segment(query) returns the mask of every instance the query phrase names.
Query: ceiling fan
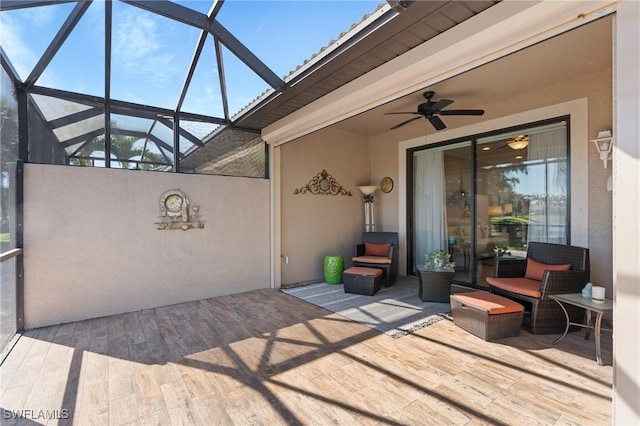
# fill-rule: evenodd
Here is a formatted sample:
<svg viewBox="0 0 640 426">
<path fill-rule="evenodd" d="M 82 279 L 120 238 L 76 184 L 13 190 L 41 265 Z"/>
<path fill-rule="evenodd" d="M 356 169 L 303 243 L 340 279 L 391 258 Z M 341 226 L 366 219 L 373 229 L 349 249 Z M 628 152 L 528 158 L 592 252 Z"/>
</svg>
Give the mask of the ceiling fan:
<svg viewBox="0 0 640 426">
<path fill-rule="evenodd" d="M 502 149 L 508 147 L 514 150 L 521 150 L 527 147 L 529 143 L 529 135 L 518 135 L 507 140 L 505 144 L 499 147 L 498 149 Z"/>
<path fill-rule="evenodd" d="M 413 121 L 424 117 L 431 123 L 436 130 L 441 130 L 447 127 L 437 115 L 469 115 L 480 116 L 484 114 L 484 110 L 442 110 L 446 107 L 453 103 L 454 101 L 446 99 L 442 99 L 438 101 L 431 101 L 436 92 L 432 91 L 428 91 L 423 93 L 423 95 L 427 101 L 418 105 L 416 112 L 395 112 L 387 113 L 384 115 L 401 114 L 409 114 L 418 115 L 418 117 L 414 117 L 398 124 L 390 128 L 392 130 L 400 127 Z"/>
</svg>

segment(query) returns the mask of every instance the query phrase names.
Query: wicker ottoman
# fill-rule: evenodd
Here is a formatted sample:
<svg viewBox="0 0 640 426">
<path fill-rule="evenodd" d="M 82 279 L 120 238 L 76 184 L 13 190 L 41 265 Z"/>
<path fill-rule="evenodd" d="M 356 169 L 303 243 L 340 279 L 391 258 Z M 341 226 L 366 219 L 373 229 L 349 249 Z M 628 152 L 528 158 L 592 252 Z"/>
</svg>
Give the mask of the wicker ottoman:
<svg viewBox="0 0 640 426">
<path fill-rule="evenodd" d="M 380 288 L 383 273 L 381 269 L 362 267 L 352 267 L 347 269 L 343 273 L 344 289 L 345 293 L 351 293 L 371 296 L 376 294 Z"/>
<path fill-rule="evenodd" d="M 522 323 L 524 307 L 518 303 L 507 298 L 498 295 L 480 291 L 454 294 L 450 296 L 451 308 L 454 324 L 460 327 L 468 332 L 488 341 L 518 335 Z"/>
</svg>

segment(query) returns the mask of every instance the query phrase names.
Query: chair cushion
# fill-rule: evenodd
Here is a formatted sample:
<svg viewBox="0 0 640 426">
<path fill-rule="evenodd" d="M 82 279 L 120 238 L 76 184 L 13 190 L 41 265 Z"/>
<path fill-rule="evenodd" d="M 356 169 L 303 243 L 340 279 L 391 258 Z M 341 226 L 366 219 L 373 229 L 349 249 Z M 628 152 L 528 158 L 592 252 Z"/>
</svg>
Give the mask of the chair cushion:
<svg viewBox="0 0 640 426">
<path fill-rule="evenodd" d="M 358 257 L 353 257 L 352 260 L 354 262 L 364 263 L 377 264 L 391 264 L 391 259 L 385 256 L 386 257 L 376 256 L 360 256 Z"/>
<path fill-rule="evenodd" d="M 487 277 L 486 280 L 490 285 L 501 289 L 507 291 L 514 293 L 537 298 L 541 298 L 542 294 L 540 290 L 541 285 L 541 281 L 524 278 L 499 278 Z"/>
<path fill-rule="evenodd" d="M 474 291 L 476 292 L 459 293 L 451 295 L 451 297 L 456 299 L 461 303 L 479 308 L 487 311 L 489 315 L 502 314 L 518 312 L 522 312 L 525 309 L 522 305 L 505 297 L 498 295 L 482 291 Z"/>
<path fill-rule="evenodd" d="M 342 273 L 344 274 L 351 275 L 372 276 L 377 277 L 382 275 L 382 270 L 380 269 L 364 267 L 350 267 Z"/>
<path fill-rule="evenodd" d="M 389 252 L 391 245 L 390 243 L 385 243 L 381 244 L 375 243 L 365 242 L 365 256 L 380 256 L 387 257 L 389 256 Z"/>
<path fill-rule="evenodd" d="M 527 257 L 527 265 L 526 269 L 525 278 L 541 281 L 545 270 L 558 271 L 566 271 L 571 268 L 571 264 L 565 264 L 553 265 L 541 263 Z"/>
</svg>

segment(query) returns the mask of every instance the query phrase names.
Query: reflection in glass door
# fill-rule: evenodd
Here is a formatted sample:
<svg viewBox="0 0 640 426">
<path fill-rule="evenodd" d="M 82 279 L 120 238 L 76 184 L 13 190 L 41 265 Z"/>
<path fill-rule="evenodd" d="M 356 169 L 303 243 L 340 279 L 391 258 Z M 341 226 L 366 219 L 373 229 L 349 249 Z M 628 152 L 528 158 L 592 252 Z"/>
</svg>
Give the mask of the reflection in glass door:
<svg viewBox="0 0 640 426">
<path fill-rule="evenodd" d="M 418 150 L 412 152 L 413 181 L 412 218 L 409 222 L 413 227 L 409 257 L 414 265 L 424 263 L 424 255 L 437 248 L 447 249 L 456 265 L 454 282 L 483 288 L 487 287 L 486 278 L 493 275 L 496 257 L 525 257 L 529 241 L 537 241 L 569 244 L 568 211 L 568 192 L 567 121 L 551 120 L 545 123 L 473 138 L 468 141 Z"/>
<path fill-rule="evenodd" d="M 566 123 L 562 121 L 548 125 L 534 127 L 484 138 L 477 139 L 477 210 L 478 236 L 476 240 L 477 264 L 477 286 L 487 287 L 486 277 L 493 275 L 495 258 L 507 256 L 525 257 L 528 241 L 540 241 L 568 244 L 567 210 L 567 140 Z"/>
</svg>

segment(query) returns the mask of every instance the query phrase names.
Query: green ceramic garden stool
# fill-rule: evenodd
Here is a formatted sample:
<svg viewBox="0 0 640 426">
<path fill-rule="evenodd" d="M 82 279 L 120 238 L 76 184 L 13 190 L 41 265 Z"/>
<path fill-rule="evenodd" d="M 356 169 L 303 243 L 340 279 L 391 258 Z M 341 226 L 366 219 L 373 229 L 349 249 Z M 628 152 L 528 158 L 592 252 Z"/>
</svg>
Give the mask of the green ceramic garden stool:
<svg viewBox="0 0 640 426">
<path fill-rule="evenodd" d="M 341 284 L 343 281 L 342 277 L 342 273 L 344 269 L 344 258 L 341 256 L 325 256 L 324 261 L 324 276 L 326 284 Z"/>
</svg>

